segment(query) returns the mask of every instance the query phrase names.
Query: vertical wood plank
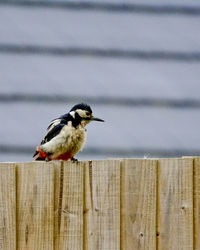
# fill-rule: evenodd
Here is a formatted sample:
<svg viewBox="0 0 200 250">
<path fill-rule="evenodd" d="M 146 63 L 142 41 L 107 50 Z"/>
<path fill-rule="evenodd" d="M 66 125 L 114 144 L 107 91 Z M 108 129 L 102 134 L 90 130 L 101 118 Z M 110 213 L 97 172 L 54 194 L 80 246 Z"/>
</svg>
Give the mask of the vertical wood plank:
<svg viewBox="0 0 200 250">
<path fill-rule="evenodd" d="M 88 166 L 86 175 L 86 184 L 85 197 L 86 201 L 84 218 L 85 226 L 86 236 L 87 240 L 85 243 L 85 250 L 120 250 L 120 161 L 112 160 L 108 160 L 106 161 L 94 161 Z"/>
<path fill-rule="evenodd" d="M 17 239 L 17 243 L 18 241 L 17 249 L 38 250 L 53 250 L 53 234 L 54 218 L 53 214 L 54 204 L 54 174 L 53 163 L 39 162 L 32 162 L 30 163 L 23 163 L 18 165 L 17 170 Z"/>
<path fill-rule="evenodd" d="M 194 198 L 194 250 L 200 250 L 200 158 L 195 158 L 194 161 Z"/>
<path fill-rule="evenodd" d="M 89 162 L 85 162 L 84 171 L 84 195 L 83 214 L 83 223 L 84 229 L 83 227 L 84 232 L 83 239 L 83 249 L 86 250 L 90 250 L 92 245 L 91 238 L 92 240 L 93 232 L 92 228 L 93 226 L 93 212 L 92 208 L 93 208 L 92 188 L 92 161 L 87 161 Z"/>
<path fill-rule="evenodd" d="M 54 165 L 54 250 L 58 250 L 59 248 L 59 241 L 61 218 L 62 209 L 63 189 L 63 179 L 64 171 L 63 162 L 61 161 L 57 161 L 57 164 Z"/>
<path fill-rule="evenodd" d="M 121 249 L 127 250 L 131 250 L 135 249 L 139 250 L 141 249 L 156 250 L 156 178 L 157 160 L 127 159 L 122 162 L 121 179 Z"/>
<path fill-rule="evenodd" d="M 0 249 L 3 250 L 15 250 L 16 248 L 16 183 L 15 166 L 10 164 L 2 163 L 0 165 Z"/>
<path fill-rule="evenodd" d="M 163 250 L 193 250 L 193 159 L 160 159 L 158 166 L 158 226 L 157 228 L 159 236 L 158 237 L 158 249 Z"/>
<path fill-rule="evenodd" d="M 59 198 L 58 207 L 58 214 L 57 218 L 58 222 L 57 221 L 58 228 L 55 237 L 55 250 L 67 250 L 65 249 L 74 250 L 83 250 L 83 171 L 84 163 L 79 163 L 63 162 L 63 165 L 60 171 L 60 188 L 59 195 L 57 199 Z"/>
</svg>

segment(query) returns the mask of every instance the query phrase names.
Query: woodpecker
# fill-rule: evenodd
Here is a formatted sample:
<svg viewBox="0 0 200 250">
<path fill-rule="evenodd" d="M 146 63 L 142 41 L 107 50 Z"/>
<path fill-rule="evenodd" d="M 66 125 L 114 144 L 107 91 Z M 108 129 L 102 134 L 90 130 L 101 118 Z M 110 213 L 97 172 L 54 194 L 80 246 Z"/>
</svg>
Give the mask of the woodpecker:
<svg viewBox="0 0 200 250">
<path fill-rule="evenodd" d="M 47 132 L 42 141 L 40 145 L 36 147 L 36 151 L 32 157 L 36 160 L 43 160 L 47 161 L 56 160 L 68 160 L 77 161 L 74 157 L 83 147 L 85 145 L 87 132 L 85 128 L 87 124 L 91 122 L 91 121 L 95 121 L 104 122 L 104 120 L 98 118 L 93 116 L 91 107 L 85 103 L 81 103 L 74 106 L 70 111 L 70 112 L 63 115 L 51 121 L 51 122 L 47 129 Z"/>
</svg>

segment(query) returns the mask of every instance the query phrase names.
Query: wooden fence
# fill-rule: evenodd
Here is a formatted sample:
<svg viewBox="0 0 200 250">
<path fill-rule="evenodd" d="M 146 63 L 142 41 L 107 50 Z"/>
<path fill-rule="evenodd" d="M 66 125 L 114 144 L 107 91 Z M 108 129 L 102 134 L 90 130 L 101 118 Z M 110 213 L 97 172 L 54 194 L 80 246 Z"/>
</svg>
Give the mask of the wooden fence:
<svg viewBox="0 0 200 250">
<path fill-rule="evenodd" d="M 179 159 L 128 159 L 82 162 L 76 163 L 56 161 L 54 162 L 0 163 L 0 249 L 7 250 L 54 250 L 136 250 L 140 249 L 157 250 L 200 250 L 200 158 L 183 158 Z"/>
</svg>

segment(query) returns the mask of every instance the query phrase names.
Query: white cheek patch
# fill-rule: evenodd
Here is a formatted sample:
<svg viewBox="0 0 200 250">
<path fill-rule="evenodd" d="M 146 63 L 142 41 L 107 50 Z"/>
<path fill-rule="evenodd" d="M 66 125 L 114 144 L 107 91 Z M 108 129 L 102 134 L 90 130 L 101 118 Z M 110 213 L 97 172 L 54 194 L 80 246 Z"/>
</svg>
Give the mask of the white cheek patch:
<svg viewBox="0 0 200 250">
<path fill-rule="evenodd" d="M 75 113 L 76 112 L 72 111 L 71 110 L 70 114 L 75 120 Z"/>
<path fill-rule="evenodd" d="M 87 117 L 86 112 L 85 110 L 77 109 L 76 111 L 79 115 L 79 116 L 83 117 Z"/>
</svg>

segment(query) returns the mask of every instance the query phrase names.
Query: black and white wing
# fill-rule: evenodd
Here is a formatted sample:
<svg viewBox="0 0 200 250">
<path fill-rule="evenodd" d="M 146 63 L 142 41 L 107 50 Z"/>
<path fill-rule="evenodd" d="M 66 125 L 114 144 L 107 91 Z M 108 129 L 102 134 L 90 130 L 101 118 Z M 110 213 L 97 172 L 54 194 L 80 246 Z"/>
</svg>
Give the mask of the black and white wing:
<svg viewBox="0 0 200 250">
<path fill-rule="evenodd" d="M 68 113 L 64 115 L 63 115 L 58 118 L 52 120 L 47 129 L 49 131 L 57 125 L 62 123 L 67 124 L 65 123 L 71 119 L 71 117 Z"/>
<path fill-rule="evenodd" d="M 53 138 L 59 134 L 62 129 L 65 125 L 66 124 L 61 123 L 53 126 L 52 126 L 50 130 L 48 130 L 40 145 L 42 145 L 46 143 L 47 142 L 48 142 Z M 36 150 L 33 156 L 34 158 L 38 153 L 38 151 Z"/>
<path fill-rule="evenodd" d="M 60 122 L 61 123 L 53 123 L 48 130 L 40 145 L 45 144 L 45 143 L 50 141 L 53 138 L 59 134 L 62 129 L 66 124 L 64 124 Z"/>
</svg>

